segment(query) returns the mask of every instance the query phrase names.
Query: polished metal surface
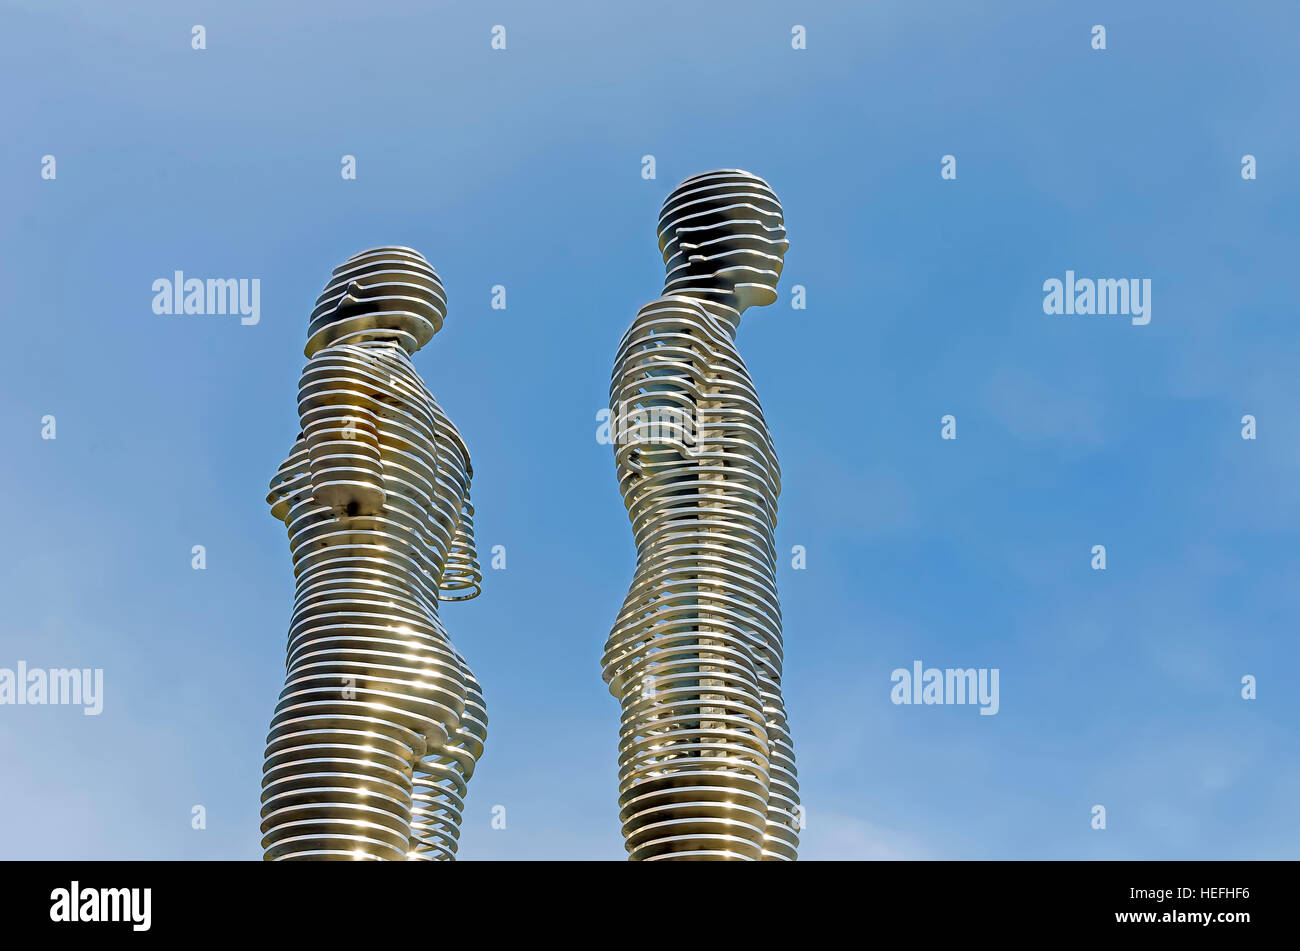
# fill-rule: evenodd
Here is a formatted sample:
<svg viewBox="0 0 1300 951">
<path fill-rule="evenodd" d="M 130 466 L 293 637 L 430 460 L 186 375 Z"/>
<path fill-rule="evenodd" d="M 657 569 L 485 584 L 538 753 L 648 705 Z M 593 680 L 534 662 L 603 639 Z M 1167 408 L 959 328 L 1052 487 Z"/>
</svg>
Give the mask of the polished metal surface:
<svg viewBox="0 0 1300 951">
<path fill-rule="evenodd" d="M 687 179 L 665 200 L 659 223 L 659 243 L 668 272 L 662 297 L 642 307 L 620 344 L 610 388 L 617 472 L 638 552 L 635 577 L 602 655 L 603 676 L 622 708 L 619 748 L 620 818 L 630 859 L 794 860 L 797 854 L 800 813 L 793 747 L 781 694 L 782 650 L 781 616 L 776 587 L 774 533 L 780 484 L 779 463 L 752 382 L 733 340 L 744 309 L 773 302 L 787 244 L 780 202 L 765 181 L 741 170 L 719 170 Z"/>
<path fill-rule="evenodd" d="M 453 859 L 468 782 L 483 751 L 487 719 L 480 687 L 441 624 L 437 601 L 476 597 L 482 579 L 475 548 L 469 491 L 472 472 L 465 443 L 414 369 L 410 357 L 441 328 L 447 307 L 441 282 L 424 257 L 409 248 L 383 247 L 359 253 L 335 269 L 311 316 L 298 399 L 301 433 L 272 481 L 267 501 L 288 529 L 297 589 L 288 640 L 286 682 L 273 716 L 265 754 L 262 800 L 262 843 L 266 859 Z"/>
</svg>

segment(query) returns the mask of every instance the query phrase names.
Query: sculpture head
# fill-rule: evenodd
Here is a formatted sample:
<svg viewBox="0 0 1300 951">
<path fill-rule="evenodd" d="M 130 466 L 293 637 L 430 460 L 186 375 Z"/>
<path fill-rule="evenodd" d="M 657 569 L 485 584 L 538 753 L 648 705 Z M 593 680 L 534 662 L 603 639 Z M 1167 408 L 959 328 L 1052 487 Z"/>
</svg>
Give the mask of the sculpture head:
<svg viewBox="0 0 1300 951">
<path fill-rule="evenodd" d="M 410 248 L 392 246 L 375 248 L 358 253 L 334 269 L 332 278 L 319 297 L 311 316 L 304 354 L 308 357 L 336 342 L 355 343 L 370 340 L 394 340 L 410 353 L 417 351 L 441 329 L 446 311 L 445 292 L 436 272 L 423 256 Z"/>
<path fill-rule="evenodd" d="M 788 246 L 781 206 L 776 194 L 764 180 L 742 169 L 723 169 L 694 176 L 681 183 L 664 202 L 659 219 L 658 239 L 667 269 L 664 292 L 714 300 L 740 312 L 752 305 L 765 305 L 777 300 L 776 287 Z"/>
</svg>

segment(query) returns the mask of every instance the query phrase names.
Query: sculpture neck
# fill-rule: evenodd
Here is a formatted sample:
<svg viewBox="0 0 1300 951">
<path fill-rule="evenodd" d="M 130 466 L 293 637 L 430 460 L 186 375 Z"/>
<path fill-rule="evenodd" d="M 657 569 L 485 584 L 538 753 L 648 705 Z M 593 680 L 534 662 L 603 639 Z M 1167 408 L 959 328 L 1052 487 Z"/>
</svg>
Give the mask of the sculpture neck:
<svg viewBox="0 0 1300 951">
<path fill-rule="evenodd" d="M 358 342 L 360 346 L 377 350 L 400 350 L 403 354 L 407 352 L 397 337 L 373 337 Z"/>
</svg>

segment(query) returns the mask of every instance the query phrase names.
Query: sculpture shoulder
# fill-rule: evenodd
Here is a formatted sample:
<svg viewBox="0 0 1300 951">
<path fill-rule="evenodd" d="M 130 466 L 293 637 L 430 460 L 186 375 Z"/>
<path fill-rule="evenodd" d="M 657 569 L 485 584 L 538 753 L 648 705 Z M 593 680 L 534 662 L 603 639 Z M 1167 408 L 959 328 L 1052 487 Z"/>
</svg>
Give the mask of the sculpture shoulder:
<svg viewBox="0 0 1300 951">
<path fill-rule="evenodd" d="M 383 363 L 376 354 L 361 345 L 336 344 L 320 350 L 311 356 L 303 368 L 300 380 L 300 396 L 323 386 L 332 386 L 344 381 L 354 385 L 362 385 L 367 389 L 380 389 L 387 378 Z"/>
<path fill-rule="evenodd" d="M 680 335 L 692 329 L 703 332 L 709 320 L 709 315 L 700 302 L 693 298 L 682 296 L 664 296 L 649 302 L 640 308 L 625 333 L 620 344 L 620 353 L 624 352 L 628 347 L 650 343 L 654 337 Z"/>
<path fill-rule="evenodd" d="M 686 296 L 671 295 L 655 299 L 641 308 L 621 339 L 615 361 L 614 376 L 616 380 L 627 373 L 631 367 L 643 365 L 649 351 L 662 350 L 662 358 L 670 359 L 675 355 L 687 357 L 697 366 L 743 365 L 733 339 L 727 329 L 698 299 Z"/>
</svg>

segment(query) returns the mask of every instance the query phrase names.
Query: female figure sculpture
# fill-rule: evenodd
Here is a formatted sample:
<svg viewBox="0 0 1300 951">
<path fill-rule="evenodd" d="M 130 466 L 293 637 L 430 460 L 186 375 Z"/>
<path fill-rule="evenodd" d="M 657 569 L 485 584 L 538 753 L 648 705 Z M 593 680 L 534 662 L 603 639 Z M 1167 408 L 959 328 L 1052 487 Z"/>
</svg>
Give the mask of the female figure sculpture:
<svg viewBox="0 0 1300 951">
<path fill-rule="evenodd" d="M 298 399 L 301 433 L 273 479 L 267 501 L 288 530 L 296 580 L 294 609 L 288 639 L 286 683 L 272 718 L 265 755 L 262 800 L 262 841 L 266 859 L 454 859 L 464 798 L 486 736 L 486 713 L 479 685 L 448 637 L 438 615 L 438 601 L 475 598 L 482 582 L 473 537 L 469 455 L 462 438 L 420 378 L 409 357 L 441 329 L 447 301 L 439 278 L 423 256 L 407 247 L 382 247 L 359 253 L 335 269 L 311 316 Z"/>
</svg>

